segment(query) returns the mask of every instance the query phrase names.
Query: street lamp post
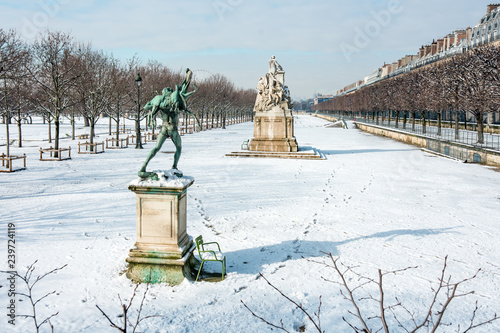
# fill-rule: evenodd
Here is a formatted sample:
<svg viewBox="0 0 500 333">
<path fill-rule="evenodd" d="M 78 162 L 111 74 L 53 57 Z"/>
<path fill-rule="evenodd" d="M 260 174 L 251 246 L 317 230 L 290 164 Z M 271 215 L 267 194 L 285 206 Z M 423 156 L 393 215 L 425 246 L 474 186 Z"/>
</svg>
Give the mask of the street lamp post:
<svg viewBox="0 0 500 333">
<path fill-rule="evenodd" d="M 138 73 L 135 79 L 135 81 L 137 85 L 137 108 L 136 129 L 136 149 L 143 149 L 142 144 L 140 126 L 141 115 L 140 114 L 141 109 L 140 104 L 140 87 L 142 80 L 142 79 L 139 73 Z"/>
</svg>

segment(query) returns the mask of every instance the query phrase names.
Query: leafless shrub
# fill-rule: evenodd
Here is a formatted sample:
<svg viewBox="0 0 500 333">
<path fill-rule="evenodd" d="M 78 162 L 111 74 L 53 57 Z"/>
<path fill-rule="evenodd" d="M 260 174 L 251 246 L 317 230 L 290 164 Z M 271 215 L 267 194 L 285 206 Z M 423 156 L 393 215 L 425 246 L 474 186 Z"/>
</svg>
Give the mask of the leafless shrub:
<svg viewBox="0 0 500 333">
<path fill-rule="evenodd" d="M 149 318 L 155 317 L 159 317 L 159 315 L 151 315 L 143 317 L 141 316 L 145 299 L 149 288 L 150 283 L 146 283 L 146 288 L 143 293 L 141 301 L 137 310 L 136 309 L 137 315 L 135 321 L 131 320 L 129 312 L 139 287 L 137 283 L 134 289 L 133 294 L 128 304 L 122 301 L 122 300 L 119 294 L 118 297 L 122 310 L 122 314 L 117 317 L 123 318 L 121 323 L 115 323 L 96 303 L 96 306 L 104 317 L 107 319 L 111 327 L 115 328 L 119 331 L 125 333 L 130 329 L 132 333 L 135 333 L 141 322 Z"/>
<path fill-rule="evenodd" d="M 55 291 L 46 294 L 36 300 L 33 294 L 33 290 L 36 284 L 47 276 L 65 268 L 67 264 L 43 274 L 38 276 L 33 280 L 33 273 L 35 270 L 35 266 L 38 260 L 37 260 L 28 267 L 26 273 L 23 275 L 18 274 L 20 273 L 14 272 L 0 271 L 1 273 L 10 274 L 15 276 L 23 281 L 25 285 L 27 291 L 25 293 L 19 292 L 15 292 L 15 294 L 23 296 L 29 300 L 32 308 L 32 314 L 26 315 L 17 315 L 15 316 L 27 318 L 32 318 L 36 331 L 39 332 L 41 326 L 48 323 L 53 333 L 54 326 L 50 322 L 51 317 L 58 316 L 59 312 L 54 313 L 42 320 L 37 317 L 37 306 L 39 302 L 51 295 L 55 294 L 57 292 Z"/>
<path fill-rule="evenodd" d="M 322 302 L 321 301 L 321 295 L 319 301 L 318 311 L 311 315 L 301 304 L 295 301 L 285 294 L 266 279 L 262 273 L 258 274 L 275 290 L 284 298 L 291 303 L 298 309 L 306 315 L 306 316 L 313 325 L 316 330 L 321 333 L 324 332 L 321 328 L 321 320 L 320 318 Z M 268 321 L 254 312 L 241 300 L 242 303 L 246 309 L 250 311 L 252 315 L 261 320 L 270 326 L 281 330 L 286 332 L 290 332 L 285 329 L 282 320 L 280 320 L 280 324 L 279 326 Z"/>
<path fill-rule="evenodd" d="M 418 315 L 407 307 L 396 296 L 394 304 L 390 305 L 386 303 L 383 281 L 385 276 L 397 274 L 418 267 L 409 267 L 398 270 L 383 272 L 379 269 L 377 278 L 366 277 L 355 271 L 352 267 L 342 264 L 338 258 L 334 258 L 331 253 L 327 253 L 328 261 L 309 261 L 323 265 L 334 270 L 340 281 L 322 277 L 324 281 L 335 283 L 341 286 L 340 292 L 345 299 L 350 302 L 354 310 L 347 310 L 350 316 L 357 318 L 357 324 L 343 316 L 342 318 L 354 332 L 359 333 L 383 332 L 388 333 L 392 331 L 414 333 L 425 329 L 429 332 L 436 332 L 438 328 L 443 326 L 443 318 L 453 300 L 473 294 L 473 291 L 465 292 L 459 292 L 459 286 L 476 278 L 480 270 L 470 277 L 452 283 L 451 276 L 447 275 L 447 256 L 445 259 L 437 287 L 432 288 L 432 299 L 423 315 Z M 317 313 L 310 314 L 303 306 L 290 298 L 260 274 L 270 286 L 289 302 L 302 311 L 313 324 L 316 331 L 324 332 L 321 328 L 320 314 L 322 305 L 321 298 Z M 482 321 L 476 322 L 479 308 L 477 300 L 468 325 L 463 331 L 459 324 L 456 333 L 465 333 L 493 322 L 499 319 L 496 313 L 489 319 Z M 377 301 L 379 310 L 375 316 L 368 316 L 363 311 L 361 306 L 363 301 Z M 271 323 L 251 310 L 242 300 L 244 307 L 253 315 L 272 327 L 288 332 L 285 328 L 282 319 L 279 325 Z M 378 297 L 371 294 L 358 295 L 362 288 L 368 285 L 376 285 L 378 292 Z M 396 310 L 401 310 L 409 316 L 412 327 L 406 327 Z M 397 324 L 396 328 L 391 328 L 386 318 L 389 312 Z M 354 286 L 348 282 L 353 275 L 359 283 Z M 378 319 L 374 325 L 374 319 Z"/>
</svg>

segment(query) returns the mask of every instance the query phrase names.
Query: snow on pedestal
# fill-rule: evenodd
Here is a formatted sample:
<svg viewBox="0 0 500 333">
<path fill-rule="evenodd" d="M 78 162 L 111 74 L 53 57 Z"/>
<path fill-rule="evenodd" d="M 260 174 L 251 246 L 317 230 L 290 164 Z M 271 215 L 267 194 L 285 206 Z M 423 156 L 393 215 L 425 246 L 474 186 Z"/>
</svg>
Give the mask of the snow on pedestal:
<svg viewBox="0 0 500 333">
<path fill-rule="evenodd" d="M 137 226 L 137 232 L 135 248 L 131 249 L 126 260 L 129 264 L 126 276 L 134 282 L 166 283 L 173 285 L 181 283 L 185 276 L 191 276 L 191 268 L 195 261 L 193 254 L 195 248 L 192 238 L 187 234 L 186 211 L 186 198 L 187 188 L 194 183 L 194 178 L 186 176 L 178 177 L 171 170 L 166 171 L 153 171 L 159 175 L 159 180 L 143 180 L 139 178 L 131 182 L 128 188 L 136 194 Z"/>
</svg>

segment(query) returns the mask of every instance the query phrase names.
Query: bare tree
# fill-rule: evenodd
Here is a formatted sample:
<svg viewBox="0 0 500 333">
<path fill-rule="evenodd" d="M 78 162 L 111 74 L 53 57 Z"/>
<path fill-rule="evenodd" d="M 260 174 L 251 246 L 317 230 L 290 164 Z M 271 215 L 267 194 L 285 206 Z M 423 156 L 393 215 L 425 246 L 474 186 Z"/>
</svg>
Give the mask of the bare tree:
<svg viewBox="0 0 500 333">
<path fill-rule="evenodd" d="M 483 127 L 484 117 L 498 106 L 498 70 L 498 48 L 494 48 L 487 46 L 474 49 L 468 54 L 461 58 L 461 65 L 457 74 L 462 82 L 465 99 L 463 104 L 463 108 L 468 111 L 475 117 L 477 126 L 478 138 L 478 144 L 484 143 L 484 132 Z"/>
<path fill-rule="evenodd" d="M 14 30 L 5 31 L 0 28 L 0 76 L 3 80 L 3 87 L 1 97 L 1 110 L 6 126 L 6 155 L 10 156 L 10 148 L 9 125 L 11 121 L 11 112 L 15 103 L 10 99 L 13 95 L 15 83 L 21 79 L 23 75 L 23 69 L 27 59 L 27 54 L 25 46 L 20 39 Z"/>
<path fill-rule="evenodd" d="M 79 65 L 79 70 L 80 74 L 74 85 L 78 99 L 76 106 L 80 109 L 81 114 L 89 120 L 90 129 L 89 138 L 90 143 L 93 144 L 95 133 L 95 126 L 100 117 L 104 112 L 110 97 L 110 89 L 111 83 L 109 59 L 103 52 L 93 49 L 91 45 L 80 45 L 76 53 L 76 57 Z M 94 149 L 91 145 L 91 151 Z"/>
<path fill-rule="evenodd" d="M 38 106 L 46 112 L 53 119 L 55 127 L 55 138 L 54 148 L 59 149 L 60 125 L 60 121 L 61 115 L 75 103 L 71 97 L 71 90 L 75 81 L 81 74 L 78 70 L 78 63 L 75 57 L 75 44 L 73 38 L 68 34 L 61 32 L 52 32 L 47 30 L 39 36 L 32 46 L 31 51 L 34 58 L 33 66 L 31 66 L 30 71 L 32 77 L 39 90 L 40 94 L 37 100 Z"/>
<path fill-rule="evenodd" d="M 127 103 L 128 99 L 127 98 L 129 93 L 127 90 L 127 85 L 126 81 L 128 77 L 126 71 L 116 58 L 110 58 L 109 63 L 109 74 L 110 78 L 109 87 L 109 94 L 106 103 L 106 112 L 108 116 L 115 121 L 116 127 L 116 139 L 118 143 L 120 132 L 120 117 L 125 117 L 125 111 L 123 106 Z"/>
<path fill-rule="evenodd" d="M 30 88 L 32 82 L 27 75 L 22 75 L 13 81 L 12 91 L 13 103 L 13 110 L 12 117 L 17 124 L 18 132 L 18 147 L 22 147 L 22 123 L 29 118 L 30 120 L 30 112 L 33 106 L 32 99 L 32 92 Z M 30 59 L 27 54 L 25 60 Z"/>
</svg>

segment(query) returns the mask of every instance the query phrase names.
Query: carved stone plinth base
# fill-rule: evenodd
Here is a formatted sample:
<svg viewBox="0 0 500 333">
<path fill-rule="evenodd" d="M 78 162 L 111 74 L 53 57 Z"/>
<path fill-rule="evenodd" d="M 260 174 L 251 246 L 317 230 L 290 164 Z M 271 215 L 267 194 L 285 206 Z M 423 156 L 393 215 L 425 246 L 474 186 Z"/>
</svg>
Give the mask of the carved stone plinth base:
<svg viewBox="0 0 500 333">
<path fill-rule="evenodd" d="M 283 110 L 278 107 L 275 107 L 268 112 L 256 114 L 254 121 L 254 135 L 248 147 L 250 151 L 283 152 L 298 152 L 298 146 L 294 134 L 294 127 L 293 118 L 291 115 L 289 110 Z"/>
<path fill-rule="evenodd" d="M 126 276 L 136 283 L 148 282 L 153 283 L 166 283 L 173 285 L 181 283 L 184 278 L 192 276 L 190 270 L 195 260 L 193 254 L 195 247 L 191 238 L 186 232 L 186 196 L 187 188 L 195 181 L 190 177 L 176 177 L 171 175 L 169 179 L 160 176 L 160 181 L 150 180 L 142 181 L 138 179 L 129 185 L 130 190 L 136 193 L 137 229 L 135 248 L 130 250 L 129 256 L 126 260 L 129 264 Z"/>
<path fill-rule="evenodd" d="M 185 277 L 192 280 L 196 271 L 194 268 L 198 263 L 193 254 L 195 246 L 190 238 L 190 246 L 181 259 L 169 259 L 170 255 L 168 252 L 148 251 L 134 249 L 130 249 L 129 256 L 126 260 L 128 263 L 128 268 L 126 276 L 135 283 L 166 283 L 170 285 L 177 285 L 181 283 Z"/>
<path fill-rule="evenodd" d="M 321 154 L 314 151 L 308 151 L 288 152 L 250 151 L 238 151 L 236 152 L 232 152 L 225 155 L 231 157 L 254 158 L 269 158 L 292 159 L 297 159 L 320 160 L 326 160 Z"/>
<path fill-rule="evenodd" d="M 249 145 L 249 150 L 252 151 L 275 152 L 298 152 L 298 147 L 295 138 L 289 139 L 259 139 L 253 138 Z"/>
</svg>

